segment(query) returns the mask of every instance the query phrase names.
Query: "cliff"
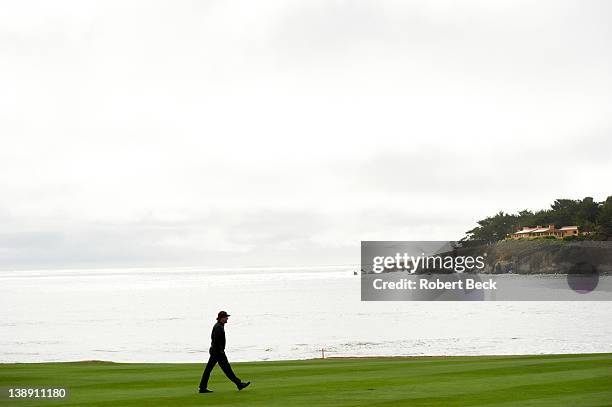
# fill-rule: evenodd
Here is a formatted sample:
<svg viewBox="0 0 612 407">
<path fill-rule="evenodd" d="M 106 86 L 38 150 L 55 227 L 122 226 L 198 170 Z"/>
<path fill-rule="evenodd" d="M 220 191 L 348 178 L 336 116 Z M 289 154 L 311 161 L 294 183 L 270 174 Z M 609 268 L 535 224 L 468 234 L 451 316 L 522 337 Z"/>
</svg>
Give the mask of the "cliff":
<svg viewBox="0 0 612 407">
<path fill-rule="evenodd" d="M 612 274 L 612 241 L 589 241 L 571 242 L 549 239 L 537 239 L 535 240 L 509 240 L 486 246 L 487 258 L 486 262 L 485 273 L 502 274 L 507 273 L 524 274 L 589 273 Z"/>
</svg>

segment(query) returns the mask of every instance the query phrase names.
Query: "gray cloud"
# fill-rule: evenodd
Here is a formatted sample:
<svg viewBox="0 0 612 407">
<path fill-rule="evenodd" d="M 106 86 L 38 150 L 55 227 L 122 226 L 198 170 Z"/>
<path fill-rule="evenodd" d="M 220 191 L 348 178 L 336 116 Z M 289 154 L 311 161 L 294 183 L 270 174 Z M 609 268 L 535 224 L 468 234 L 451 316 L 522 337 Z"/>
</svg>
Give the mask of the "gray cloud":
<svg viewBox="0 0 612 407">
<path fill-rule="evenodd" d="M 129 4 L 69 1 L 53 7 L 19 1 L 0 15 L 1 70 L 0 89 L 0 268 L 37 268 L 159 265 L 257 265 L 351 263 L 361 239 L 450 239 L 460 237 L 476 220 L 501 210 L 540 209 L 559 197 L 605 199 L 612 169 L 610 106 L 612 58 L 609 24 L 612 8 L 609 2 L 587 1 L 537 2 L 327 2 L 205 3 L 134 2 Z"/>
</svg>

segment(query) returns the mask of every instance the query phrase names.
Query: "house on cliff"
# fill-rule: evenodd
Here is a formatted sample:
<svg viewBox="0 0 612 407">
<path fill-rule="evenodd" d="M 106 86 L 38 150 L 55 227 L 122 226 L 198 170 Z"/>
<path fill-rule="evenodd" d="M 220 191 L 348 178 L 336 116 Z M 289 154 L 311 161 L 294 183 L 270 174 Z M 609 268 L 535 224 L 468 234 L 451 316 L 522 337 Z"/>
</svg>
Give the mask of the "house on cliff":
<svg viewBox="0 0 612 407">
<path fill-rule="evenodd" d="M 544 227 L 540 226 L 533 227 L 525 226 L 513 233 L 508 236 L 514 239 L 531 238 L 546 237 L 551 236 L 560 239 L 569 236 L 578 236 L 580 233 L 578 226 L 564 226 L 558 229 L 553 225 L 549 225 Z"/>
</svg>

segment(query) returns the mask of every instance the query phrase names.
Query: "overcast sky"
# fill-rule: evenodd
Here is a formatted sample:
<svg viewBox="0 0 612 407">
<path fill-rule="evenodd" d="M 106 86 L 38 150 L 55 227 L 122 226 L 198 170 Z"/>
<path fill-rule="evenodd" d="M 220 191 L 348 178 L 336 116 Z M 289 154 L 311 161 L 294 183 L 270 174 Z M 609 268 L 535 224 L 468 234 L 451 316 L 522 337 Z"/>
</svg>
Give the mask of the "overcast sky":
<svg viewBox="0 0 612 407">
<path fill-rule="evenodd" d="M 360 240 L 444 240 L 461 238 L 479 219 L 497 212 L 546 208 L 556 197 L 604 199 L 612 193 L 612 2 L 602 1 L 260 1 L 2 1 L 0 16 L 0 269 L 136 266 L 254 266 L 358 263 Z"/>
</svg>

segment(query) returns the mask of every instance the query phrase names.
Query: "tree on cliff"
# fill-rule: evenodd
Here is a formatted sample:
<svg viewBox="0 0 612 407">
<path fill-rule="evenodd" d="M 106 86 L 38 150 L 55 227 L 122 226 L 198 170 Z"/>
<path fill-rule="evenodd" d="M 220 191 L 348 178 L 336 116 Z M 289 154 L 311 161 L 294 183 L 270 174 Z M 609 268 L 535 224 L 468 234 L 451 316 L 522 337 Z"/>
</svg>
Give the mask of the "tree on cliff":
<svg viewBox="0 0 612 407">
<path fill-rule="evenodd" d="M 512 232 L 517 219 L 517 215 L 511 215 L 500 212 L 492 217 L 488 217 L 477 222 L 479 226 L 467 232 L 469 238 L 466 240 L 474 240 L 483 241 L 489 243 L 495 242 L 501 240 L 507 236 L 507 234 Z"/>
<path fill-rule="evenodd" d="M 612 196 L 609 196 L 606 200 L 602 205 L 597 216 L 596 232 L 601 240 L 604 240 L 604 238 L 611 239 L 612 237 Z"/>
<path fill-rule="evenodd" d="M 524 226 L 542 226 L 553 224 L 557 227 L 576 225 L 583 231 L 591 232 L 588 237 L 595 240 L 612 240 L 612 195 L 603 202 L 595 202 L 592 197 L 586 197 L 582 200 L 556 199 L 551 205 L 550 209 L 545 209 L 534 212 L 527 210 L 520 211 L 517 215 L 500 212 L 477 222 L 478 226 L 468 231 L 462 241 L 483 241 L 491 243 L 504 239 L 507 235 Z"/>
</svg>

